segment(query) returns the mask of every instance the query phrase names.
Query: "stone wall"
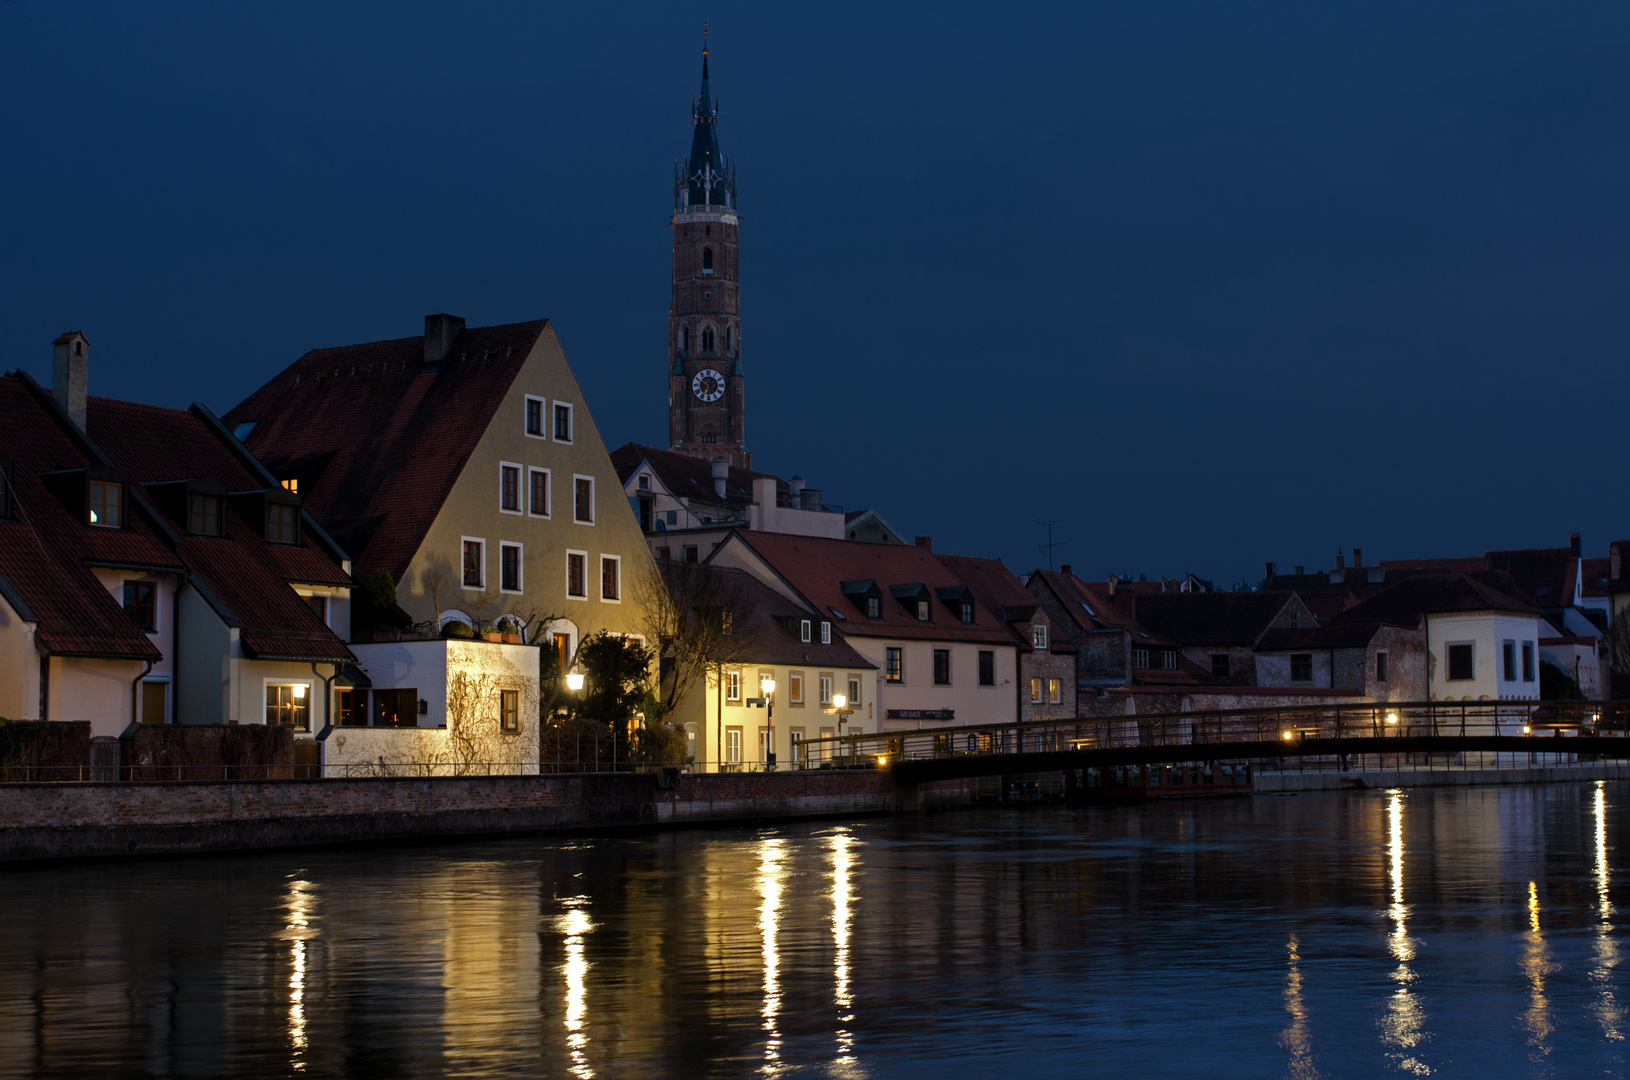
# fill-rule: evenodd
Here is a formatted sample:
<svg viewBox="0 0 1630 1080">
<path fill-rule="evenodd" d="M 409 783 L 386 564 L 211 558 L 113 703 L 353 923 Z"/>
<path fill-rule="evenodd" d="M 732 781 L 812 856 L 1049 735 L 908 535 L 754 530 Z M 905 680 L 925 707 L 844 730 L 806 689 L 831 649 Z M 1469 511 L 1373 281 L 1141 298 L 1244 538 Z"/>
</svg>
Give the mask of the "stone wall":
<svg viewBox="0 0 1630 1080">
<path fill-rule="evenodd" d="M 962 780 L 915 786 L 896 785 L 891 773 L 878 770 L 826 771 L 683 776 L 676 787 L 664 789 L 652 774 L 455 778 L 385 778 L 346 780 L 273 780 L 242 782 L 0 784 L 0 862 L 11 861 L 238 850 L 468 835 L 493 835 L 862 814 L 961 804 L 969 800 L 970 782 Z"/>
</svg>

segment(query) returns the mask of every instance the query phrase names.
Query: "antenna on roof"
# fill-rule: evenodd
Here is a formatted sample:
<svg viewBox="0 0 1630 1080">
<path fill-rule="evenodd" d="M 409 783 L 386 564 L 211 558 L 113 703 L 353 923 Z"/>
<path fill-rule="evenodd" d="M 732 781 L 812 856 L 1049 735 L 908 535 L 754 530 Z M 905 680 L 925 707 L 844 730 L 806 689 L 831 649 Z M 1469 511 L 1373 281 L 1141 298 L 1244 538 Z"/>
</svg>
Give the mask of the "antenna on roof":
<svg viewBox="0 0 1630 1080">
<path fill-rule="evenodd" d="M 1065 542 L 1053 540 L 1053 526 L 1064 523 L 1064 519 L 1046 521 L 1038 520 L 1035 525 L 1047 528 L 1047 541 L 1043 544 L 1038 544 L 1038 548 L 1046 551 L 1048 558 L 1048 568 L 1050 572 L 1054 569 L 1053 549 L 1058 546 L 1062 546 Z"/>
</svg>

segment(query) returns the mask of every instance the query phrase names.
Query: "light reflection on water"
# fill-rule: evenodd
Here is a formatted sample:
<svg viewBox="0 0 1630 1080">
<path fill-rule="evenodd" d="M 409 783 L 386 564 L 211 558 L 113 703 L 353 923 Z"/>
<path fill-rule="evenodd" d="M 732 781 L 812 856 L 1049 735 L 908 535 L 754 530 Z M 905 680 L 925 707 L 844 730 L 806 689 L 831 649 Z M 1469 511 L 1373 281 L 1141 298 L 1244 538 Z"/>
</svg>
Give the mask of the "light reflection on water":
<svg viewBox="0 0 1630 1080">
<path fill-rule="evenodd" d="M 1127 807 L 1000 809 L 850 823 L 323 851 L 18 870 L 0 876 L 0 1075 L 576 1076 L 914 1076 L 954 1069 L 969 1075 L 1287 1076 L 1295 1080 L 1374 1074 L 1562 1077 L 1627 1073 L 1615 895 L 1630 784 L 1311 795 Z"/>
</svg>

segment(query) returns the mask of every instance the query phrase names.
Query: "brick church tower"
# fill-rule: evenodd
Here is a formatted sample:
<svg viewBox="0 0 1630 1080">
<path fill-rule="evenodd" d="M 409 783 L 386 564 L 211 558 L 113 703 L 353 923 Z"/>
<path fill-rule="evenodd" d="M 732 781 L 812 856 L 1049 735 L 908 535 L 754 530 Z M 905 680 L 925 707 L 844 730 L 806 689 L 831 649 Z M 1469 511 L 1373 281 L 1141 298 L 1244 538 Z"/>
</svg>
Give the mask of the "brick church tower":
<svg viewBox="0 0 1630 1080">
<path fill-rule="evenodd" d="M 751 457 L 744 446 L 744 398 L 738 283 L 738 227 L 735 166 L 721 155 L 717 133 L 717 100 L 710 95 L 707 50 L 704 42 L 701 88 L 692 105 L 694 133 L 690 156 L 676 168 L 674 195 L 672 287 L 670 314 L 670 449 L 709 460 L 722 456 L 732 465 L 751 468 Z"/>
</svg>

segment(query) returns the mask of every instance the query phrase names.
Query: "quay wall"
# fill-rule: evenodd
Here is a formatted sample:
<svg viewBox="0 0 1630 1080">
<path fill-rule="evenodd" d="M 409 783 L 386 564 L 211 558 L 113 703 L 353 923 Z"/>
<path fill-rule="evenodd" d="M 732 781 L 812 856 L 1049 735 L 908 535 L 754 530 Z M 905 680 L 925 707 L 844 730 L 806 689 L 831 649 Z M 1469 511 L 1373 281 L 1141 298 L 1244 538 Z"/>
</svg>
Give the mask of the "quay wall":
<svg viewBox="0 0 1630 1080">
<path fill-rule="evenodd" d="M 1342 772 L 1255 772 L 1252 778 L 1253 790 L 1258 793 L 1383 788 L 1499 785 L 1630 779 L 1630 763 L 1585 763 L 1550 766 L 1532 766 L 1460 770 L 1428 769 L 1373 770 Z"/>
<path fill-rule="evenodd" d="M 0 862 L 227 851 L 439 837 L 557 832 L 623 827 L 658 827 L 843 815 L 880 814 L 901 810 L 961 805 L 971 800 L 972 784 L 964 779 L 904 787 L 883 771 L 857 771 L 684 775 L 677 788 L 663 789 L 650 774 L 563 775 L 437 778 L 380 777 L 364 779 L 0 784 Z"/>
</svg>

